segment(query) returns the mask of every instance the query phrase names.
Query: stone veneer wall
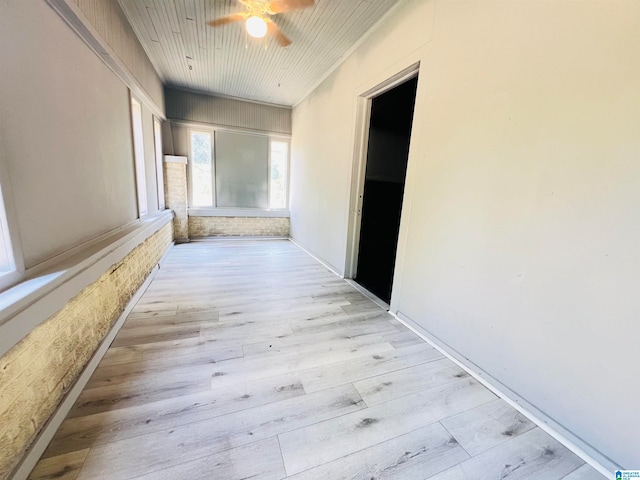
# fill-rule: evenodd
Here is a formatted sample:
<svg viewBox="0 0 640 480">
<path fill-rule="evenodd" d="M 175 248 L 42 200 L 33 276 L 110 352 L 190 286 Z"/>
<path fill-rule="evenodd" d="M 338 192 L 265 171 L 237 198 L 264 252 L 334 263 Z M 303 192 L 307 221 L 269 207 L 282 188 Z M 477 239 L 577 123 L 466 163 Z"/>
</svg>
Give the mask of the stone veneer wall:
<svg viewBox="0 0 640 480">
<path fill-rule="evenodd" d="M 189 234 L 187 211 L 187 181 L 186 164 L 171 162 L 164 162 L 164 180 L 165 200 L 166 206 L 174 211 L 175 216 L 173 221 L 174 227 L 174 237 L 177 243 L 188 242 Z"/>
<path fill-rule="evenodd" d="M 114 265 L 95 282 L 85 288 L 62 309 L 40 325 L 0 358 L 0 452 L 0 479 L 6 479 L 10 474 L 52 414 L 128 303 L 166 251 L 173 239 L 171 224 L 167 224 L 136 248 L 120 262 Z"/>
<path fill-rule="evenodd" d="M 189 236 L 193 238 L 212 236 L 268 236 L 289 237 L 290 219 L 282 217 L 219 217 L 215 216 L 205 217 L 189 216 L 188 220 L 189 232 Z"/>
</svg>

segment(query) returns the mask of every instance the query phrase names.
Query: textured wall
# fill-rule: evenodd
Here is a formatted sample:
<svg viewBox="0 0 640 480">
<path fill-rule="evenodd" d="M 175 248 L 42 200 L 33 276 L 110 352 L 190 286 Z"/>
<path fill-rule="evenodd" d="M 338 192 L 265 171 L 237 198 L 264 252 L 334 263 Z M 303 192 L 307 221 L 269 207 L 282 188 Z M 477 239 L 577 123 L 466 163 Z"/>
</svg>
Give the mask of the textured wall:
<svg viewBox="0 0 640 480">
<path fill-rule="evenodd" d="M 289 218 L 271 217 L 199 217 L 189 216 L 189 234 L 191 238 L 211 236 L 276 236 L 289 237 Z"/>
<path fill-rule="evenodd" d="M 164 110 L 164 103 L 162 82 L 127 19 L 122 9 L 116 0 L 72 0 L 96 30 L 156 104 L 160 110 Z"/>
<path fill-rule="evenodd" d="M 167 118 L 172 119 L 259 130 L 272 133 L 291 134 L 291 109 L 287 107 L 281 107 L 208 95 L 193 93 L 167 88 L 165 90 L 166 112 Z"/>
<path fill-rule="evenodd" d="M 19 234 L 19 242 L 13 246 L 21 249 L 27 268 L 137 219 L 136 194 L 128 89 L 45 2 L 12 0 L 0 3 L 0 161 L 3 167 L 3 186 L 10 183 L 14 222 L 9 227 Z M 3 189 L 6 203 L 8 191 Z"/>
<path fill-rule="evenodd" d="M 357 96 L 417 61 L 421 61 L 400 237 L 391 308 L 403 314 L 621 466 L 640 465 L 640 391 L 638 362 L 640 265 L 640 54 L 640 4 L 637 0 L 551 1 L 502 2 L 489 0 L 406 0 L 361 46 L 306 99 L 294 109 L 291 176 L 292 238 L 341 272 L 345 263 Z"/>
<path fill-rule="evenodd" d="M 175 216 L 173 221 L 174 227 L 174 237 L 177 242 L 184 242 L 188 241 L 189 234 L 187 212 L 187 183 L 186 164 L 169 162 L 164 162 L 164 176 L 165 198 L 166 208 L 174 210 Z"/>
<path fill-rule="evenodd" d="M 171 225 L 167 224 L 131 252 L 127 257 L 104 273 L 101 278 L 87 287 L 75 297 L 61 310 L 39 326 L 0 359 L 0 447 L 0 479 L 6 479 L 31 443 L 49 418 L 119 316 L 132 296 L 141 285 L 167 249 L 172 239 Z"/>
</svg>

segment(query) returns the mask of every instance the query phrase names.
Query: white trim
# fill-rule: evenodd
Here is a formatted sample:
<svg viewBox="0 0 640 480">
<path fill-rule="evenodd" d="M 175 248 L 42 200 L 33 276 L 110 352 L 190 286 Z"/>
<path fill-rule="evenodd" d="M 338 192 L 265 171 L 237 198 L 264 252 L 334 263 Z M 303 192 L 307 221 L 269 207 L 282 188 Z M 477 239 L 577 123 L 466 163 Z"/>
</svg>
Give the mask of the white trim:
<svg viewBox="0 0 640 480">
<path fill-rule="evenodd" d="M 152 113 L 165 121 L 166 117 L 161 105 L 156 104 L 154 100 L 147 92 L 142 85 L 129 70 L 110 47 L 84 15 L 78 7 L 69 0 L 46 0 L 49 4 L 71 28 L 96 54 L 135 94 L 152 112 Z M 160 77 L 157 71 L 155 73 Z"/>
<path fill-rule="evenodd" d="M 11 477 L 12 480 L 26 480 L 36 465 L 52 439 L 83 390 L 124 323 L 127 317 L 153 280 L 172 245 L 171 245 L 143 283 L 130 300 L 124 310 L 83 369 L 81 373 L 36 438 L 14 471 Z"/>
<path fill-rule="evenodd" d="M 271 204 L 271 142 L 271 138 L 268 138 L 267 141 L 267 204 L 270 210 Z M 287 202 L 286 206 L 289 207 Z"/>
<path fill-rule="evenodd" d="M 44 261 L 26 270 L 20 281 L 27 281 L 37 275 L 47 274 L 50 270 L 60 268 L 61 265 L 69 259 L 71 263 L 73 257 L 94 248 L 101 248 L 106 243 L 112 241 L 117 238 L 120 233 L 136 228 L 141 222 L 140 218 L 91 239 L 76 246 L 56 254 Z M 149 221 L 155 217 L 149 217 L 144 220 Z M 2 323 L 2 318 L 0 313 L 0 323 Z M 0 309 L 2 304 L 0 303 Z"/>
<path fill-rule="evenodd" d="M 196 133 L 209 135 L 210 139 L 211 182 L 211 205 L 198 207 L 196 208 L 216 208 L 216 181 L 215 172 L 216 168 L 215 161 L 215 144 L 216 140 L 215 135 L 215 129 L 207 127 L 202 128 L 190 127 L 187 130 L 187 137 L 189 152 L 187 159 L 187 204 L 188 208 L 192 205 L 194 205 L 193 194 L 194 190 L 193 183 L 194 178 L 193 173 L 194 156 L 193 151 L 193 134 Z"/>
<path fill-rule="evenodd" d="M 314 259 L 321 264 L 331 272 L 340 278 L 344 279 L 344 275 L 341 274 L 336 268 L 329 264 L 325 261 L 317 256 L 293 238 L 289 236 L 289 241 L 291 242 L 302 250 Z"/>
<path fill-rule="evenodd" d="M 130 103 L 131 131 L 133 151 L 135 179 L 136 181 L 136 194 L 138 209 L 138 216 L 141 218 L 149 214 L 148 197 L 146 177 L 146 164 L 144 138 L 144 126 L 142 102 L 137 99 L 130 90 Z"/>
<path fill-rule="evenodd" d="M 62 308 L 88 285 L 96 281 L 109 268 L 123 259 L 136 247 L 172 220 L 174 212 L 167 210 L 156 215 L 150 216 L 96 243 L 92 242 L 84 249 L 72 257 L 62 256 L 63 260 L 54 266 L 32 274 L 22 282 L 0 294 L 0 356 L 5 353 L 35 328 Z"/>
<path fill-rule="evenodd" d="M 357 264 L 359 252 L 359 245 L 361 228 L 363 197 L 368 149 L 368 137 L 370 125 L 372 99 L 360 96 L 357 99 L 356 128 L 354 142 L 354 152 L 352 166 L 349 208 L 348 213 L 347 238 L 345 261 L 345 278 L 355 278 L 357 274 Z"/>
<path fill-rule="evenodd" d="M 193 207 L 188 209 L 188 216 L 193 217 L 240 217 L 261 218 L 265 217 L 282 218 L 286 218 L 290 217 L 290 212 L 287 210 L 280 210 L 242 208 L 207 207 Z"/>
<path fill-rule="evenodd" d="M 345 259 L 345 278 L 355 278 L 357 273 L 357 265 L 359 250 L 365 177 L 368 153 L 368 143 L 371 118 L 372 99 L 419 75 L 420 67 L 420 61 L 413 63 L 397 72 L 378 84 L 365 90 L 357 97 L 356 106 L 356 114 L 351 179 L 347 232 L 347 245 Z M 401 222 L 406 212 L 401 211 Z M 415 140 L 412 127 L 411 140 Z M 405 173 L 405 185 L 407 178 Z M 399 249 L 396 248 L 396 256 Z"/>
<path fill-rule="evenodd" d="M 14 272 L 16 269 L 15 259 L 13 253 L 10 233 L 3 201 L 2 191 L 2 187 L 0 183 L 0 249 L 3 250 L 2 254 L 6 259 L 6 267 L 7 269 L 4 273 L 0 274 L 0 277 L 8 273 Z"/>
<path fill-rule="evenodd" d="M 188 161 L 187 157 L 185 156 L 164 155 L 163 159 L 164 163 L 177 163 L 187 165 Z"/>
<path fill-rule="evenodd" d="M 18 282 L 24 277 L 25 269 L 21 243 L 18 226 L 17 215 L 13 200 L 12 186 L 10 181 L 6 162 L 2 161 L 2 153 L 0 150 L 0 208 L 2 208 L 2 217 L 6 246 L 8 250 L 8 255 L 11 257 L 13 270 L 0 275 L 0 292 Z"/>
<path fill-rule="evenodd" d="M 169 161 L 166 157 L 176 158 L 178 163 L 183 163 L 186 158 L 187 170 L 187 192 L 190 216 L 213 216 L 228 217 L 232 216 L 251 217 L 288 217 L 290 196 L 291 140 L 291 135 L 272 132 L 258 131 L 247 129 L 220 126 L 213 124 L 193 122 L 184 122 L 171 120 L 171 124 L 186 129 L 187 139 L 189 146 L 189 157 L 183 157 L 165 156 L 165 161 Z M 267 202 L 270 202 L 271 184 L 271 144 L 275 141 L 287 144 L 286 182 L 286 209 L 253 209 L 237 207 L 217 207 L 216 162 L 216 143 L 218 139 L 217 132 L 245 135 L 254 135 L 262 138 L 267 137 Z M 194 206 L 193 198 L 192 151 L 192 136 L 194 132 L 211 134 L 211 158 L 212 206 Z M 263 213 L 255 213 L 251 212 L 265 212 Z"/>
<path fill-rule="evenodd" d="M 269 147 L 268 148 L 268 201 L 271 206 L 271 187 L 272 189 L 271 173 L 272 161 L 271 163 L 272 145 L 273 142 L 285 143 L 287 146 L 286 173 L 285 171 L 286 178 L 285 185 L 285 209 L 276 209 L 279 210 L 288 210 L 290 207 L 290 180 L 291 154 L 291 137 L 279 136 L 274 134 L 269 136 L 268 143 Z"/>
<path fill-rule="evenodd" d="M 388 312 L 400 322 L 468 373 L 479 382 L 525 416 L 543 430 L 565 446 L 595 469 L 607 477 L 613 472 L 622 468 L 612 460 L 582 440 L 546 414 L 467 358 L 405 315 L 399 312 Z"/>
<path fill-rule="evenodd" d="M 164 210 L 166 207 L 165 197 L 163 164 L 162 141 L 162 120 L 155 116 L 152 116 L 153 122 L 155 168 L 157 188 L 158 206 L 158 210 Z"/>
</svg>

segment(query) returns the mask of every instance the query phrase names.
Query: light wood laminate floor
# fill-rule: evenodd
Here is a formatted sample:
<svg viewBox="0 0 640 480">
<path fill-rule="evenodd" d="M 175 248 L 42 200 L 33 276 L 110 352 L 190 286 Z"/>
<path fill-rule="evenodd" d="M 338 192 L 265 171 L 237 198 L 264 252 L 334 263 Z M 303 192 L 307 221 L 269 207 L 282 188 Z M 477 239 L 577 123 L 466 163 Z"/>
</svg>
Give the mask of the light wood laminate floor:
<svg viewBox="0 0 640 480">
<path fill-rule="evenodd" d="M 131 314 L 33 472 L 32 479 L 270 479 L 375 479 L 492 480 L 496 479 L 593 480 L 604 478 L 381 309 L 294 245 L 284 240 L 211 240 L 176 246 Z"/>
</svg>

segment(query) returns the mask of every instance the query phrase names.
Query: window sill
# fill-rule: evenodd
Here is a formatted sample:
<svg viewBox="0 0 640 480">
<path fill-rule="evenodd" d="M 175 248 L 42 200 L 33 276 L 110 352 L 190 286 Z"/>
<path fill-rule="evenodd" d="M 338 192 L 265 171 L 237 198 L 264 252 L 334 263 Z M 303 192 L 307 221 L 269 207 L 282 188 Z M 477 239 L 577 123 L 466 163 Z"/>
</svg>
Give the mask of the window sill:
<svg viewBox="0 0 640 480">
<path fill-rule="evenodd" d="M 98 238 L 27 271 L 17 276 L 15 285 L 0 293 L 0 356 L 19 341 L 42 321 L 60 309 L 87 285 L 96 280 L 110 267 L 119 261 L 135 247 L 172 220 L 174 214 L 170 209 L 154 215 L 150 215 Z"/>
<path fill-rule="evenodd" d="M 188 208 L 188 215 L 195 217 L 267 217 L 288 218 L 290 214 L 289 210 L 283 209 L 276 209 L 238 208 L 222 208 L 200 207 Z"/>
</svg>

